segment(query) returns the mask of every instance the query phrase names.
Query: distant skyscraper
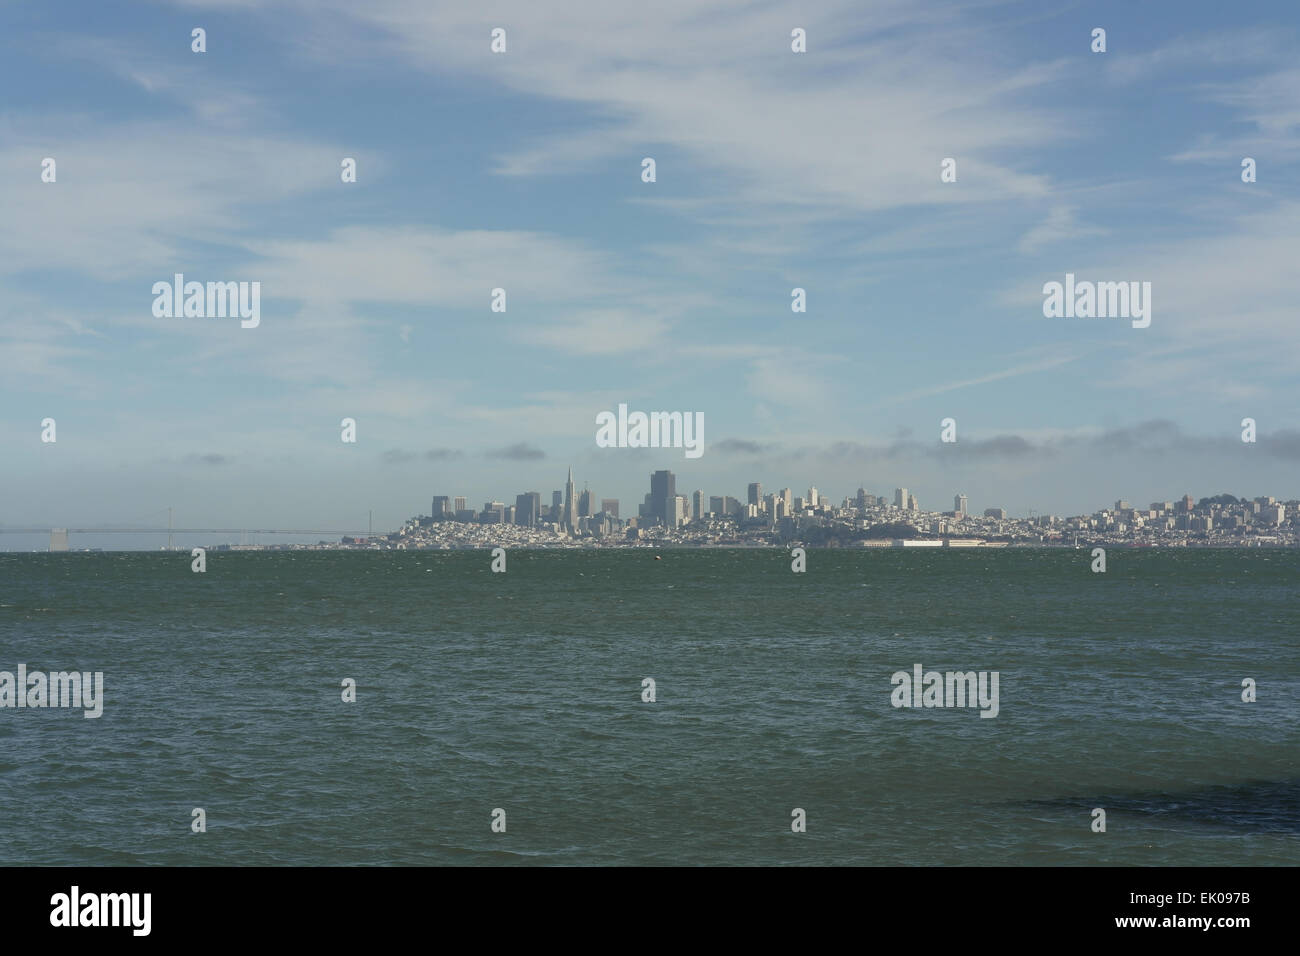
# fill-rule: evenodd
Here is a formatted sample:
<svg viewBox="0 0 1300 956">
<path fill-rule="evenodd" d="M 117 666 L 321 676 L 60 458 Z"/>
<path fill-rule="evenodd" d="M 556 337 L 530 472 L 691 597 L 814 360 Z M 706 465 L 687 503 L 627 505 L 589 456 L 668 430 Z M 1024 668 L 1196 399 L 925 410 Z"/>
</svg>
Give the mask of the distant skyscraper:
<svg viewBox="0 0 1300 956">
<path fill-rule="evenodd" d="M 954 499 L 954 512 L 959 516 L 965 516 L 968 512 L 968 497 L 963 494 L 958 494 Z"/>
<path fill-rule="evenodd" d="M 907 508 L 911 511 L 919 511 L 919 504 L 915 494 L 909 494 Z"/>
<path fill-rule="evenodd" d="M 908 490 L 905 488 L 896 488 L 894 505 L 897 508 L 905 510 L 908 508 Z"/>
<path fill-rule="evenodd" d="M 563 492 L 558 490 L 552 492 L 552 498 L 551 513 L 550 517 L 551 521 L 557 524 L 561 523 L 563 512 Z"/>
<path fill-rule="evenodd" d="M 785 488 L 779 493 L 783 501 L 785 514 L 788 515 L 793 511 L 793 500 L 791 488 Z"/>
<path fill-rule="evenodd" d="M 452 504 L 451 499 L 447 496 L 433 496 L 432 503 L 431 515 L 435 517 L 446 516 L 452 509 Z"/>
<path fill-rule="evenodd" d="M 454 510 L 461 513 L 467 509 L 467 499 L 463 496 L 456 496 L 454 499 Z"/>
<path fill-rule="evenodd" d="M 748 485 L 748 504 L 761 504 L 762 500 L 762 486 L 760 482 L 753 482 Z"/>
<path fill-rule="evenodd" d="M 678 527 L 686 521 L 689 514 L 689 507 L 687 497 L 676 495 L 669 500 L 669 512 L 667 520 L 668 527 Z"/>
<path fill-rule="evenodd" d="M 671 471 L 661 470 L 651 474 L 651 515 L 666 524 L 668 520 L 671 499 L 676 496 L 675 483 L 675 476 Z"/>
<path fill-rule="evenodd" d="M 515 524 L 526 527 L 536 527 L 541 518 L 540 511 L 540 494 L 534 491 L 525 493 L 517 496 L 515 511 Z"/>
<path fill-rule="evenodd" d="M 575 488 L 572 475 L 572 469 L 570 465 L 565 487 L 564 510 L 563 527 L 571 533 L 577 531 L 577 502 L 575 498 Z"/>
<path fill-rule="evenodd" d="M 730 496 L 711 496 L 709 500 L 710 502 L 710 510 L 719 516 L 733 515 L 741 509 L 740 503 L 734 498 Z"/>
<path fill-rule="evenodd" d="M 696 490 L 693 494 L 693 505 L 692 516 L 697 520 L 702 519 L 706 512 L 706 500 L 702 490 Z"/>
<path fill-rule="evenodd" d="M 814 487 L 810 487 L 808 493 L 807 502 L 807 506 L 814 509 L 818 508 L 819 502 L 819 491 Z"/>
<path fill-rule="evenodd" d="M 619 518 L 619 499 L 602 499 L 601 504 L 601 510 L 606 514 L 613 518 Z"/>
<path fill-rule="evenodd" d="M 583 517 L 592 516 L 597 512 L 594 506 L 595 501 L 593 493 L 589 490 L 585 488 L 579 496 L 578 503 L 578 516 Z"/>
</svg>

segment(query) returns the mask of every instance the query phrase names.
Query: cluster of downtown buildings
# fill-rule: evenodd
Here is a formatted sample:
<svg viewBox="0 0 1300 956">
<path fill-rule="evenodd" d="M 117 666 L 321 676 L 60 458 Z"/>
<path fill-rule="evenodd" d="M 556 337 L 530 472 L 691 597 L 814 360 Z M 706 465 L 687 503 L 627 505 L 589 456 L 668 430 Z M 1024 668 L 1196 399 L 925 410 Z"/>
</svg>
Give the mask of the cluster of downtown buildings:
<svg viewBox="0 0 1300 956">
<path fill-rule="evenodd" d="M 677 494 L 675 473 L 663 469 L 650 475 L 650 487 L 634 518 L 621 519 L 619 499 L 596 499 L 591 490 L 576 491 L 571 467 L 564 490 L 553 490 L 549 506 L 543 506 L 540 493 L 532 491 L 518 495 L 513 506 L 498 501 L 486 502 L 480 511 L 468 508 L 466 497 L 433 496 L 430 516 L 414 519 L 417 527 L 445 521 L 536 528 L 548 525 L 572 537 L 602 536 L 654 529 L 675 530 L 694 523 L 724 520 L 770 524 L 787 519 L 837 514 L 840 510 L 885 507 L 886 501 L 859 489 L 856 498 L 844 500 L 842 509 L 836 509 L 829 498 L 811 486 L 805 496 L 795 496 L 790 488 L 764 495 L 761 482 L 749 483 L 745 502 L 729 496 L 708 496 L 698 489 L 689 496 Z M 895 490 L 894 507 L 901 511 L 920 512 L 916 497 L 903 488 Z M 966 496 L 959 496 L 958 508 L 965 514 Z M 998 509 L 990 509 L 989 514 L 1006 515 Z"/>
<path fill-rule="evenodd" d="M 678 494 L 673 471 L 656 471 L 636 516 L 621 517 L 619 499 L 597 499 L 591 490 L 576 491 L 571 468 L 563 490 L 552 491 L 547 505 L 535 490 L 518 495 L 513 505 L 491 500 L 480 510 L 468 508 L 466 497 L 434 496 L 430 515 L 410 519 L 401 530 L 381 538 L 344 540 L 343 545 L 377 548 L 447 548 L 497 546 L 601 546 L 635 544 L 698 546 L 774 546 L 794 543 L 833 546 L 1121 545 L 1152 546 L 1300 546 L 1300 500 L 1280 501 L 1271 497 L 1240 499 L 1226 494 L 1196 502 L 1190 495 L 1137 508 L 1123 500 L 1088 516 L 1033 515 L 1012 519 L 1003 508 L 986 508 L 978 515 L 970 512 L 967 495 L 956 494 L 951 511 L 924 511 L 908 488 L 896 488 L 891 496 L 869 494 L 863 487 L 837 505 L 814 487 L 796 497 L 788 487 L 766 495 L 760 482 L 749 483 L 744 501 L 726 495 Z"/>
</svg>

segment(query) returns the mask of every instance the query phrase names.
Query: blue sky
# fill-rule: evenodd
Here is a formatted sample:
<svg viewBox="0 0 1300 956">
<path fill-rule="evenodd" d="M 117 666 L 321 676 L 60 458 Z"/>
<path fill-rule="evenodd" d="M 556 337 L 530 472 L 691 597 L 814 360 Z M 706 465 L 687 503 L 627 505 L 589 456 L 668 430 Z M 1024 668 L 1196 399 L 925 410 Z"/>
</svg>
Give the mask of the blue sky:
<svg viewBox="0 0 1300 956">
<path fill-rule="evenodd" d="M 473 504 L 562 487 L 566 468 L 633 514 L 655 468 L 674 469 L 680 490 L 743 496 L 745 482 L 844 495 L 905 485 L 936 510 L 964 491 L 973 507 L 1077 514 L 1111 503 L 1219 493 L 1299 496 L 1300 422 L 1296 367 L 1300 289 L 1300 14 L 1294 4 L 898 2 L 700 3 L 193 2 L 0 4 L 0 524 L 37 526 L 115 523 L 176 508 L 178 524 L 362 528 L 368 508 L 382 528 L 428 509 L 431 494 L 465 494 Z M 1152 326 L 1134 330 L 1125 319 L 1044 319 L 1042 285 L 1069 272 L 1091 280 L 1152 282 Z M 704 412 L 706 453 L 595 447 L 595 415 L 622 402 L 634 409 Z M 178 272 L 198 281 L 260 281 L 262 323 L 153 317 L 151 285 Z M 938 443 L 942 418 L 957 419 L 958 443 Z M 358 159 L 358 183 L 340 183 L 341 158 Z M 1240 442 L 1242 418 L 1258 420 L 1259 442 Z M 491 288 L 507 289 L 507 313 L 489 311 Z M 790 52 L 791 28 L 807 30 L 808 53 Z M 341 418 L 357 419 L 358 442 L 340 442 Z M 957 183 L 940 183 L 942 158 L 957 159 Z M 807 289 L 808 313 L 790 312 L 794 286 Z M 490 31 L 507 30 L 507 53 L 490 53 Z M 190 52 L 192 28 L 207 30 L 207 53 Z M 1107 30 L 1107 53 L 1090 52 L 1092 28 Z M 57 420 L 57 444 L 40 442 L 43 418 Z M 1240 181 L 1244 156 L 1257 160 L 1258 182 Z M 45 156 L 57 159 L 57 183 L 40 182 Z M 644 156 L 656 158 L 657 183 L 640 181 Z"/>
</svg>

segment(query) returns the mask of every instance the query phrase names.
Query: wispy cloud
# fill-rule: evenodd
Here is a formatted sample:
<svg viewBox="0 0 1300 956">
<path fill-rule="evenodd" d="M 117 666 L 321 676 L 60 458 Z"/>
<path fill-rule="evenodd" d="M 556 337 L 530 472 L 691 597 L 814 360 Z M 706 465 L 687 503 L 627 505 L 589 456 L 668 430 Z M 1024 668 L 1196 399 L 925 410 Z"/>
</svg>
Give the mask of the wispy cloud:
<svg viewBox="0 0 1300 956">
<path fill-rule="evenodd" d="M 775 447 L 773 444 L 732 438 L 728 438 L 712 444 L 709 450 L 726 455 L 740 455 L 757 456 Z"/>
<path fill-rule="evenodd" d="M 428 462 L 437 462 L 450 461 L 462 458 L 464 454 L 459 450 L 443 448 L 430 449 L 421 454 L 409 450 L 396 448 L 387 450 L 381 454 L 381 458 L 384 463 L 398 465 L 409 464 L 422 460 Z"/>
<path fill-rule="evenodd" d="M 520 442 L 503 448 L 490 450 L 485 453 L 485 457 L 515 461 L 528 461 L 544 459 L 546 455 L 544 451 L 526 443 Z"/>
<path fill-rule="evenodd" d="M 975 377 L 939 383 L 887 397 L 869 406 L 871 408 L 880 408 L 1012 378 L 1047 371 L 1074 362 L 1084 354 L 1084 350 L 1072 349 L 1062 354 L 1054 354 L 1041 357 L 1007 368 Z M 1063 352 L 1063 347 L 1049 350 L 1053 352 Z"/>
<path fill-rule="evenodd" d="M 897 0 L 878 0 L 865 15 L 861 4 L 840 0 L 803 11 L 800 20 L 817 55 L 793 56 L 789 49 L 790 17 L 785 11 L 738 2 L 721 3 L 706 17 L 692 1 L 666 0 L 650 9 L 612 8 L 596 0 L 577 0 L 555 8 L 517 2 L 497 9 L 513 45 L 509 54 L 491 57 L 465 36 L 485 36 L 481 14 L 468 8 L 403 0 L 373 0 L 365 5 L 323 3 L 316 16 L 355 20 L 387 37 L 392 48 L 418 68 L 470 75 L 534 96 L 581 104 L 596 117 L 591 129 L 561 133 L 501 154 L 498 169 L 513 176 L 585 171 L 595 158 L 608 163 L 627 155 L 629 177 L 639 175 L 640 144 L 661 144 L 661 184 L 677 180 L 671 156 L 678 153 L 725 178 L 733 202 L 815 207 L 831 218 L 865 210 L 1043 195 L 1048 178 L 1017 167 L 1016 149 L 1070 133 L 1069 125 L 1056 114 L 1028 103 L 1023 94 L 1061 79 L 1063 63 L 988 64 L 992 38 L 980 39 L 978 24 L 957 2 L 919 8 Z M 945 156 L 958 156 L 973 188 L 946 192 L 937 179 L 938 161 Z M 350 51 L 317 49 L 317 56 L 348 56 Z M 853 24 L 851 45 L 844 41 L 846 23 Z M 849 116 L 870 116 L 870 122 L 845 122 Z"/>
<path fill-rule="evenodd" d="M 1017 247 L 1022 253 L 1029 254 L 1037 252 L 1047 245 L 1085 237 L 1105 234 L 1106 230 L 1082 224 L 1077 219 L 1077 209 L 1072 206 L 1058 206 L 1051 207 L 1045 220 L 1032 228 L 1022 236 Z"/>
<path fill-rule="evenodd" d="M 908 437 L 878 444 L 839 440 L 817 449 L 801 449 L 793 454 L 800 455 L 811 452 L 827 460 L 868 463 L 927 458 L 951 462 L 1010 461 L 1030 459 L 1054 459 L 1062 456 L 1083 454 L 1111 458 L 1139 455 L 1157 458 L 1173 454 L 1239 458 L 1245 452 L 1284 461 L 1300 458 L 1300 430 L 1282 429 L 1269 433 L 1259 433 L 1255 445 L 1244 445 L 1236 432 L 1225 432 L 1218 435 L 1190 434 L 1172 420 L 1154 419 L 1133 425 L 1104 429 L 1084 428 L 1043 438 L 1014 434 L 999 434 L 984 438 L 962 438 L 955 442 L 921 441 Z"/>
</svg>

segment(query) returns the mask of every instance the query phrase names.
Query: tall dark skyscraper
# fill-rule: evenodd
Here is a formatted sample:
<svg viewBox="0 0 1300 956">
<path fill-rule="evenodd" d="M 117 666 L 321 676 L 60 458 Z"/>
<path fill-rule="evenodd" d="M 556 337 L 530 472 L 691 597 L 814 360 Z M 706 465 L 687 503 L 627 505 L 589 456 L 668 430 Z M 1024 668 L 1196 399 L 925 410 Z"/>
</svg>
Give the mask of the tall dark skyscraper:
<svg viewBox="0 0 1300 956">
<path fill-rule="evenodd" d="M 762 505 L 762 485 L 758 482 L 753 482 L 748 485 L 748 504 Z"/>
<path fill-rule="evenodd" d="M 432 503 L 431 515 L 435 517 L 446 516 L 451 510 L 451 499 L 447 496 L 433 496 Z"/>
<path fill-rule="evenodd" d="M 671 513 L 671 500 L 676 497 L 675 476 L 671 471 L 661 470 L 652 473 L 650 498 L 651 516 L 666 524 Z"/>
<path fill-rule="evenodd" d="M 561 521 L 563 512 L 563 491 L 555 490 L 552 494 L 552 502 L 550 516 L 550 520 L 558 525 Z"/>
<path fill-rule="evenodd" d="M 578 517 L 587 517 L 596 514 L 598 510 L 595 506 L 595 500 L 594 495 L 589 489 L 585 489 L 578 497 Z"/>
<path fill-rule="evenodd" d="M 527 527 L 536 527 L 541 518 L 540 511 L 540 494 L 536 492 L 527 492 L 517 496 L 515 512 L 515 524 Z"/>
</svg>

